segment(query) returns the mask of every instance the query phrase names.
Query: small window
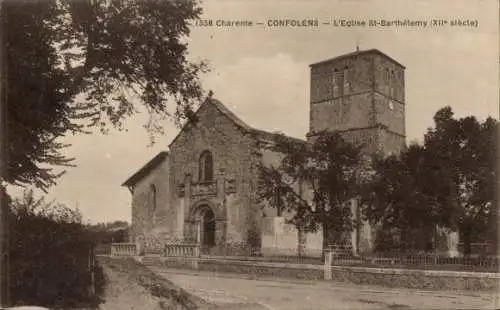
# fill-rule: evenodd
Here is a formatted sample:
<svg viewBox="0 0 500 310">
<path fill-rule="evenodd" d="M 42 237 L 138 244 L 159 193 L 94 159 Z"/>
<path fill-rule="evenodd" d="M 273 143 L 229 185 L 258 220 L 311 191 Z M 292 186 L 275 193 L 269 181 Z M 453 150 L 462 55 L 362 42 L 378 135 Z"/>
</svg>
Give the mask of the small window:
<svg viewBox="0 0 500 310">
<path fill-rule="evenodd" d="M 391 84 L 390 86 L 389 93 L 390 91 L 389 96 L 392 99 L 394 99 L 396 95 L 396 91 L 394 85 Z"/>
<path fill-rule="evenodd" d="M 149 196 L 149 203 L 151 215 L 152 222 L 155 223 L 156 219 L 157 198 L 157 193 L 155 185 L 151 185 L 150 187 Z"/>
<path fill-rule="evenodd" d="M 332 92 L 333 97 L 335 97 L 339 96 L 339 73 L 338 69 L 334 69 L 333 75 L 332 78 Z"/>
<path fill-rule="evenodd" d="M 314 96 L 315 100 L 320 100 L 319 95 L 320 97 L 320 83 L 318 79 L 315 79 L 313 82 L 314 87 L 313 88 L 314 92 Z"/>
<path fill-rule="evenodd" d="M 342 77 L 343 81 L 343 89 L 344 93 L 347 93 L 349 91 L 350 85 L 349 75 L 349 71 L 348 67 L 345 67 L 343 71 Z"/>
<path fill-rule="evenodd" d="M 200 155 L 199 170 L 199 180 L 200 182 L 204 182 L 213 181 L 213 160 L 212 155 L 209 151 L 205 151 Z"/>
</svg>

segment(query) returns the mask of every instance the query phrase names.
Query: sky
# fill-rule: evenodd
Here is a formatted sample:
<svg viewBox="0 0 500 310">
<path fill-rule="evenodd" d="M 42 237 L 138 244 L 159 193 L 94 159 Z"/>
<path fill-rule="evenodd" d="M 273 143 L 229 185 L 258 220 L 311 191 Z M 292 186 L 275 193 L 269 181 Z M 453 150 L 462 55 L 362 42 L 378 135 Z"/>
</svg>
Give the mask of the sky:
<svg viewBox="0 0 500 310">
<path fill-rule="evenodd" d="M 271 131 L 279 131 L 303 139 L 308 129 L 309 113 L 309 64 L 355 51 L 357 44 L 361 50 L 376 48 L 405 65 L 407 142 L 421 140 L 427 128 L 433 125 L 432 118 L 437 110 L 446 105 L 450 105 L 457 116 L 474 115 L 481 120 L 490 116 L 498 119 L 499 87 L 498 0 L 429 1 L 425 0 L 351 0 L 268 1 L 264 0 L 207 0 L 202 3 L 204 12 L 202 18 L 213 20 L 248 20 L 265 24 L 246 28 L 224 27 L 193 27 L 188 41 L 189 57 L 193 60 L 207 60 L 212 70 L 201 77 L 205 89 L 213 91 L 215 97 L 251 126 Z M 149 146 L 148 134 L 143 127 L 148 117 L 142 113 L 126 121 L 127 132 L 112 131 L 106 135 L 99 134 L 66 137 L 64 141 L 73 145 L 66 150 L 67 155 L 76 157 L 76 168 L 69 168 L 67 172 L 49 192 L 48 198 L 80 209 L 85 220 L 94 223 L 131 219 L 131 194 L 120 184 L 160 151 L 168 150 L 168 145 L 180 130 L 171 121 L 165 120 L 165 134 L 157 137 L 155 145 Z M 420 20 L 441 19 L 450 21 L 456 19 L 477 21 L 477 27 L 337 27 L 322 24 L 334 20 Z M 268 19 L 318 19 L 319 27 L 286 27 L 274 28 L 266 26 Z M 12 194 L 19 193 L 19 189 L 10 188 Z"/>
</svg>

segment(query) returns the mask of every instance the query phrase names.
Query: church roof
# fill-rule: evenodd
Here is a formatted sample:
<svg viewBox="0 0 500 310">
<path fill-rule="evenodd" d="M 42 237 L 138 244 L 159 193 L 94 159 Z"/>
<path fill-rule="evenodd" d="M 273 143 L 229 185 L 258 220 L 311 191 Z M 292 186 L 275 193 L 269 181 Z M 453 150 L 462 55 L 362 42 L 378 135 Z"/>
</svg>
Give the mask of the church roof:
<svg viewBox="0 0 500 310">
<path fill-rule="evenodd" d="M 224 115 L 229 119 L 238 127 L 246 133 L 252 133 L 256 139 L 266 141 L 273 140 L 277 137 L 283 134 L 279 133 L 275 133 L 262 130 L 254 128 L 247 124 L 231 111 L 223 104 L 219 100 L 211 98 L 206 100 L 198 109 L 196 113 L 200 110 L 203 105 L 207 104 L 211 104 Z M 297 142 L 304 143 L 307 141 L 287 136 L 289 138 Z M 172 145 L 185 127 L 183 127 L 179 133 L 172 141 L 169 145 Z"/>
<path fill-rule="evenodd" d="M 343 59 L 361 55 L 366 54 L 378 54 L 405 69 L 405 66 L 391 57 L 377 49 L 370 49 L 366 50 L 356 51 L 325 60 L 311 64 L 310 67 L 329 62 L 337 61 Z"/>
<path fill-rule="evenodd" d="M 286 138 L 298 143 L 307 143 L 305 140 L 293 137 L 291 137 L 280 132 L 270 132 L 262 130 L 256 129 L 252 129 L 252 131 L 256 136 L 258 140 L 268 141 L 272 141 L 276 140 L 276 138 L 283 136 L 287 137 Z"/>
<path fill-rule="evenodd" d="M 272 140 L 281 135 L 281 133 L 275 132 L 270 132 L 263 130 L 254 128 L 248 125 L 232 112 L 218 100 L 212 99 L 215 106 L 224 114 L 235 123 L 246 131 L 254 134 L 257 139 L 262 140 Z M 304 142 L 306 141 L 296 138 L 290 137 L 285 135 L 286 137 L 298 142 Z"/>
<path fill-rule="evenodd" d="M 123 186 L 132 186 L 142 179 L 153 169 L 163 162 L 166 157 L 168 156 L 168 152 L 164 151 L 163 151 L 159 153 L 135 173 L 125 181 L 122 185 Z"/>
<path fill-rule="evenodd" d="M 221 113 L 225 115 L 231 120 L 238 126 L 246 131 L 251 131 L 252 127 L 247 124 L 243 121 L 237 116 L 218 100 L 214 99 L 209 100 Z"/>
</svg>

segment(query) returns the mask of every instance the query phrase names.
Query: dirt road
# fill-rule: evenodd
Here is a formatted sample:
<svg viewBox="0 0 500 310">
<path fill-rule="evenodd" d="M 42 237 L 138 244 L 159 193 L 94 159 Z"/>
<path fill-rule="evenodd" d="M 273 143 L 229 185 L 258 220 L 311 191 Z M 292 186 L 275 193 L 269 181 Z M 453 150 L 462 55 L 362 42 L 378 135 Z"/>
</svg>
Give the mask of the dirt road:
<svg viewBox="0 0 500 310">
<path fill-rule="evenodd" d="M 498 296 L 493 293 L 459 292 L 426 291 L 410 289 L 393 289 L 369 286 L 363 286 L 323 281 L 307 281 L 283 279 L 245 279 L 243 275 L 168 269 L 155 269 L 151 269 L 188 291 L 207 300 L 221 305 L 226 304 L 228 309 L 237 309 L 236 304 L 254 305 L 250 309 L 284 310 L 327 309 L 484 309 L 498 309 Z"/>
</svg>

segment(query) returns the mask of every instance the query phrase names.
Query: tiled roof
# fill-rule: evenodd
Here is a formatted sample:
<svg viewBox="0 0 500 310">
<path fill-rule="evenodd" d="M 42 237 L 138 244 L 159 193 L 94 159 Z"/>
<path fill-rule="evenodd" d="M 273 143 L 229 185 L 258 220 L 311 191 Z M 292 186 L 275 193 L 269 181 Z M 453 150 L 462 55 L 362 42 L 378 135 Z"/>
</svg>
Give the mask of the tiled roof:
<svg viewBox="0 0 500 310">
<path fill-rule="evenodd" d="M 256 139 L 268 141 L 273 139 L 282 134 L 278 133 L 274 133 L 254 128 L 247 124 L 237 116 L 224 105 L 219 100 L 211 98 L 206 100 L 198 109 L 196 113 L 206 104 L 211 104 L 223 114 L 227 117 L 236 125 L 246 133 L 252 133 Z M 293 140 L 301 143 L 305 143 L 307 141 L 296 138 L 285 136 Z M 185 126 L 184 126 L 176 137 L 172 141 L 170 144 L 171 146 L 183 130 L 184 130 Z"/>
<path fill-rule="evenodd" d="M 388 59 L 403 68 L 405 68 L 406 67 L 391 57 L 377 49 L 369 49 L 367 50 L 357 51 L 350 53 L 345 54 L 332 58 L 317 62 L 310 65 L 310 66 L 314 66 L 320 64 L 336 61 L 346 58 L 349 58 L 353 56 L 357 56 L 365 54 L 378 54 Z"/>
<path fill-rule="evenodd" d="M 273 141 L 277 138 L 281 136 L 284 136 L 289 139 L 295 142 L 300 143 L 307 143 L 306 141 L 298 138 L 288 136 L 278 132 L 270 132 L 262 130 L 254 129 L 252 129 L 252 131 L 256 136 L 257 139 L 267 141 Z"/>
<path fill-rule="evenodd" d="M 145 177 L 150 171 L 156 167 L 161 163 L 165 160 L 164 159 L 168 157 L 168 152 L 164 151 L 163 151 L 159 153 L 135 173 L 125 181 L 122 185 L 123 186 L 132 186 Z"/>
<path fill-rule="evenodd" d="M 277 137 L 281 136 L 281 133 L 274 132 L 270 132 L 254 128 L 245 123 L 218 100 L 212 99 L 212 102 L 220 112 L 224 114 L 236 124 L 246 131 L 254 134 L 257 139 L 262 140 L 273 140 Z M 286 137 L 291 139 L 297 142 L 305 142 L 307 141 L 285 135 Z"/>
</svg>

